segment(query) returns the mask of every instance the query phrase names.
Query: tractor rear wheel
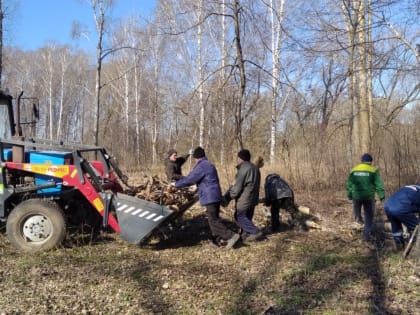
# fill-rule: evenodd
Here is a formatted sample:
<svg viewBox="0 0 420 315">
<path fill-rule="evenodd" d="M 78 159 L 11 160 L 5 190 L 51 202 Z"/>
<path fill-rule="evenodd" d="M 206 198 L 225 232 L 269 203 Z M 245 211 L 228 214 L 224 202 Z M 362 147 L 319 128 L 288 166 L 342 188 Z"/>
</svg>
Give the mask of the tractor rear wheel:
<svg viewBox="0 0 420 315">
<path fill-rule="evenodd" d="M 6 229 L 7 236 L 10 242 L 21 251 L 26 252 L 33 252 L 49 250 L 58 246 L 62 243 L 66 233 L 66 226 L 63 211 L 55 202 L 37 199 L 33 199 L 24 201 L 15 207 L 7 218 Z"/>
</svg>

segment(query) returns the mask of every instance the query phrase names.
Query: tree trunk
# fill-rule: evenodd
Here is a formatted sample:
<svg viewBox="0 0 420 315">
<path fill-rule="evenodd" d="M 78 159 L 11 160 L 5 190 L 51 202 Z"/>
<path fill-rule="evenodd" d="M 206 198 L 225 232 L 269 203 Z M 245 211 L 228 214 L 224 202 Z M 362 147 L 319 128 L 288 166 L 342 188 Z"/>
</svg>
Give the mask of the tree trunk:
<svg viewBox="0 0 420 315">
<path fill-rule="evenodd" d="M 348 37 L 349 55 L 348 61 L 349 73 L 349 99 L 350 113 L 349 128 L 350 126 L 349 134 L 350 138 L 349 157 L 349 164 L 353 164 L 353 162 L 360 153 L 359 120 L 359 109 L 358 105 L 359 101 L 359 97 L 357 79 L 357 67 L 356 60 L 357 56 L 356 45 L 356 27 L 353 21 L 355 12 L 352 1 L 342 0 L 342 9 L 344 18 L 346 25 Z"/>
<path fill-rule="evenodd" d="M 358 9 L 358 27 L 357 31 L 358 41 L 358 63 L 359 85 L 359 89 L 360 97 L 359 101 L 360 127 L 360 147 L 361 153 L 370 151 L 370 147 L 369 108 L 367 92 L 367 68 L 366 59 L 367 61 L 366 43 L 367 41 L 365 28 L 366 24 L 365 15 L 365 8 L 364 1 L 360 1 L 360 5 Z"/>
<path fill-rule="evenodd" d="M 103 43 L 105 16 L 105 7 L 104 0 L 92 0 L 92 6 L 94 13 L 94 19 L 97 33 L 98 37 L 96 49 L 96 68 L 95 91 L 95 97 L 94 120 L 94 142 L 95 146 L 99 146 L 99 139 L 100 117 L 100 106 L 101 82 L 101 78 L 103 54 Z"/>
<path fill-rule="evenodd" d="M 203 147 L 204 145 L 204 125 L 205 115 L 203 87 L 204 83 L 203 71 L 202 56 L 202 24 L 203 4 L 202 0 L 199 3 L 198 25 L 197 32 L 197 55 L 198 61 L 197 59 L 198 67 L 198 84 L 199 106 L 200 110 L 199 127 L 199 145 Z"/>
<path fill-rule="evenodd" d="M 369 136 L 371 140 L 373 136 L 372 127 L 373 129 L 373 84 L 372 80 L 373 76 L 372 74 L 373 64 L 373 52 L 374 54 L 372 35 L 372 29 L 373 25 L 372 23 L 371 0 L 368 0 L 368 5 L 367 12 L 368 16 L 367 35 L 367 43 L 368 47 L 367 56 L 367 94 L 369 113 L 369 131 L 370 133 Z"/>
<path fill-rule="evenodd" d="M 225 94 L 226 71 L 225 66 L 226 68 L 228 53 L 226 47 L 226 34 L 227 30 L 226 21 L 226 5 L 225 0 L 222 0 L 221 7 L 222 5 L 222 49 L 221 47 L 222 55 L 222 67 L 221 65 L 222 70 L 220 76 L 220 84 L 219 88 L 221 91 L 221 97 L 219 97 L 221 104 L 221 133 L 222 139 L 225 139 L 226 127 L 226 98 Z M 225 157 L 225 141 L 221 141 L 220 160 L 221 163 L 224 163 Z"/>
<path fill-rule="evenodd" d="M 272 77 L 272 93 L 271 116 L 270 150 L 270 164 L 273 165 L 275 161 L 276 138 L 277 128 L 277 116 L 279 92 L 278 80 L 279 75 L 280 59 L 281 33 L 281 25 L 283 20 L 284 10 L 284 0 L 280 0 L 279 8 L 277 8 L 277 1 L 270 0 L 271 31 L 271 42 L 273 70 Z M 278 12 L 278 16 L 275 16 L 275 12 Z"/>
<path fill-rule="evenodd" d="M 240 76 L 240 87 L 238 100 L 236 110 L 235 116 L 236 122 L 236 137 L 238 146 L 241 150 L 243 148 L 242 125 L 243 121 L 242 112 L 242 108 L 245 102 L 246 82 L 246 77 L 245 66 L 244 62 L 241 41 L 240 26 L 239 15 L 240 5 L 239 0 L 233 0 L 233 13 L 235 33 L 236 57 L 237 67 L 239 68 Z"/>
</svg>

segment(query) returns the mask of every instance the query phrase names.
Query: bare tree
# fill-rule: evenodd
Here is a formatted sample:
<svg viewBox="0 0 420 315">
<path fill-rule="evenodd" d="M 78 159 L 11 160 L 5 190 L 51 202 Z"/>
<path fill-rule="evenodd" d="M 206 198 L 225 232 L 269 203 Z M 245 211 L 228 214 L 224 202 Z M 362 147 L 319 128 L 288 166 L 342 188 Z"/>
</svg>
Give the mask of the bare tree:
<svg viewBox="0 0 420 315">
<path fill-rule="evenodd" d="M 369 113 L 367 91 L 366 62 L 366 52 L 365 45 L 366 41 L 365 34 L 365 14 L 364 1 L 354 1 L 342 0 L 342 8 L 347 27 L 348 45 L 350 49 L 349 57 L 350 95 L 352 110 L 351 120 L 352 140 L 352 144 L 351 149 L 355 150 L 351 156 L 358 156 L 362 152 L 368 152 L 370 148 Z"/>
<path fill-rule="evenodd" d="M 99 145 L 100 114 L 100 110 L 101 92 L 102 86 L 101 79 L 102 63 L 104 59 L 108 53 L 104 53 L 103 40 L 104 39 L 105 27 L 106 11 L 110 8 L 112 4 L 112 0 L 91 0 L 95 24 L 98 37 L 97 41 L 96 52 L 96 68 L 95 91 L 95 99 L 94 122 L 94 144 Z"/>
<path fill-rule="evenodd" d="M 243 139 L 242 132 L 243 116 L 242 109 L 245 102 L 246 91 L 247 77 L 246 79 L 245 61 L 243 56 L 241 40 L 240 14 L 241 9 L 241 5 L 239 0 L 233 0 L 233 11 L 234 31 L 235 35 L 236 55 L 236 65 L 239 69 L 240 80 L 239 93 L 238 101 L 236 105 L 235 117 L 236 125 L 236 136 L 238 147 L 242 149 L 243 147 Z"/>
</svg>

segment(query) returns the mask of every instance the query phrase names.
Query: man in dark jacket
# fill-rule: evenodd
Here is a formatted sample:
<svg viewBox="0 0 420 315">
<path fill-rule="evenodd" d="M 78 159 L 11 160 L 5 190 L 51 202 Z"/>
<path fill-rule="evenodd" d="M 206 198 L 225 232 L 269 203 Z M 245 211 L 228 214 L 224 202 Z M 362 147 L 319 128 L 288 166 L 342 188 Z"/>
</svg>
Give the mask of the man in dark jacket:
<svg viewBox="0 0 420 315">
<path fill-rule="evenodd" d="M 298 212 L 298 208 L 295 203 L 294 199 L 294 195 L 293 191 L 285 180 L 284 180 L 277 174 L 273 173 L 268 175 L 265 180 L 265 184 L 264 188 L 265 192 L 264 205 L 267 206 L 271 206 L 270 210 L 271 214 L 271 228 L 273 232 L 277 231 L 280 226 L 280 208 L 285 209 L 290 212 L 293 220 Z"/>
<path fill-rule="evenodd" d="M 224 195 L 224 206 L 227 206 L 230 200 L 235 199 L 235 217 L 239 226 L 242 228 L 242 238 L 244 242 L 254 241 L 261 237 L 262 233 L 258 227 L 253 224 L 252 220 L 255 207 L 259 201 L 260 177 L 260 172 L 257 166 L 250 162 L 251 156 L 249 150 L 244 149 L 238 152 L 238 159 L 239 163 L 237 166 L 237 172 L 235 182 Z"/>
<path fill-rule="evenodd" d="M 391 224 L 393 237 L 397 250 L 403 250 L 405 246 L 406 241 L 410 239 L 411 235 L 419 223 L 420 207 L 420 184 L 415 185 L 409 185 L 401 188 L 387 199 L 384 206 L 385 212 Z M 408 238 L 404 239 L 402 223 L 405 225 L 410 236 Z"/>
<path fill-rule="evenodd" d="M 365 220 L 363 234 L 363 240 L 369 240 L 370 235 L 373 224 L 375 205 L 375 191 L 382 202 L 385 198 L 384 186 L 378 170 L 377 168 L 371 165 L 373 160 L 371 154 L 366 153 L 361 156 L 361 163 L 354 167 L 349 174 L 346 185 L 347 195 L 348 199 L 352 201 L 353 205 L 353 215 L 356 222 L 362 224 L 363 222 L 361 216 L 361 208 L 363 207 Z"/>
<path fill-rule="evenodd" d="M 178 156 L 178 152 L 174 149 L 170 149 L 167 154 L 167 158 L 165 161 L 165 171 L 168 181 L 174 181 L 179 179 L 183 177 L 182 174 L 182 166 L 186 161 L 190 155 L 190 153 L 182 156 Z"/>
<path fill-rule="evenodd" d="M 193 185 L 197 185 L 198 189 L 198 194 L 201 205 L 206 207 L 206 212 L 213 240 L 220 238 L 227 241 L 226 248 L 232 248 L 240 238 L 240 235 L 235 233 L 227 228 L 220 217 L 220 205 L 222 198 L 220 185 L 217 171 L 214 165 L 207 160 L 204 149 L 198 146 L 193 152 L 193 158 L 195 159 L 196 163 L 191 172 L 186 176 L 175 182 L 175 187 L 180 188 Z"/>
</svg>

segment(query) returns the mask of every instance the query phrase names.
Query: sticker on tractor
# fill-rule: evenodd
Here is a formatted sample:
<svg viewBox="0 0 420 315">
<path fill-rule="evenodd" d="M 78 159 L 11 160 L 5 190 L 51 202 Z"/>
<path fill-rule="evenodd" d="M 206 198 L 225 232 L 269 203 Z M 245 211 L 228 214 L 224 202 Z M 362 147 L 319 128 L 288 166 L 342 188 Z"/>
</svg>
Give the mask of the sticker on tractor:
<svg viewBox="0 0 420 315">
<path fill-rule="evenodd" d="M 24 164 L 23 167 L 24 170 L 36 173 L 55 177 L 61 178 L 69 174 L 69 166 L 46 165 L 38 164 Z"/>
</svg>

